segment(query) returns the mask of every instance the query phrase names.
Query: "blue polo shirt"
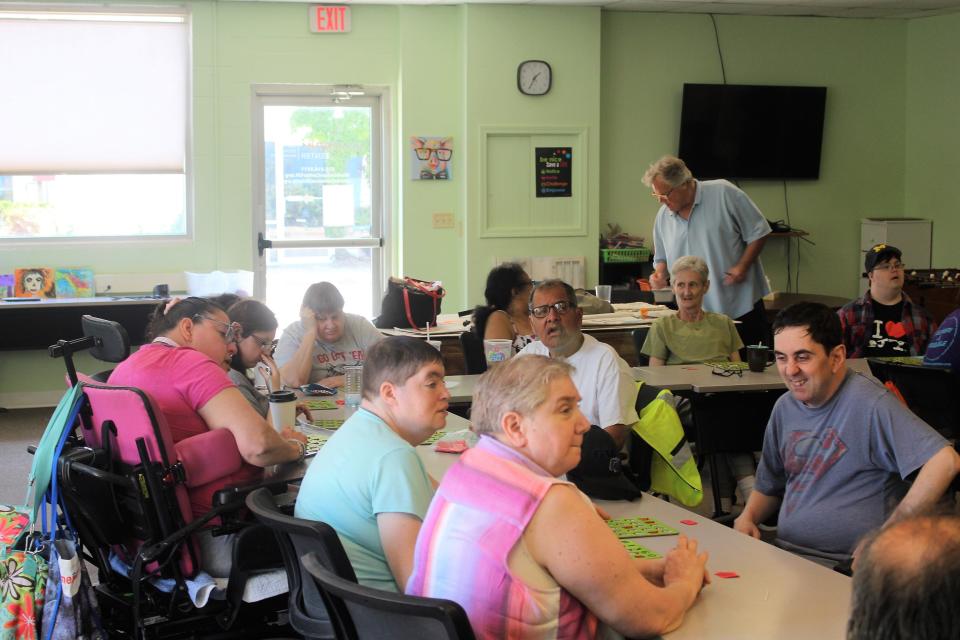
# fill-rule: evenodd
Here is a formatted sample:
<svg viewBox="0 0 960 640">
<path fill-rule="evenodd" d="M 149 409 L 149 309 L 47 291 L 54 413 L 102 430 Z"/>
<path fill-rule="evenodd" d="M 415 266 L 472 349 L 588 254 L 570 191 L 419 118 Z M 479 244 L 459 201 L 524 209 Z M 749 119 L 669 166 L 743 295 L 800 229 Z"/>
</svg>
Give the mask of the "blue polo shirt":
<svg viewBox="0 0 960 640">
<path fill-rule="evenodd" d="M 696 196 L 690 216 L 687 221 L 664 205 L 659 208 L 654 225 L 655 262 L 666 262 L 668 268 L 679 258 L 686 255 L 697 256 L 705 260 L 710 271 L 710 287 L 704 299 L 704 309 L 736 318 L 749 312 L 757 301 L 770 291 L 759 258 L 754 262 L 743 283 L 728 286 L 723 284 L 724 272 L 739 260 L 746 246 L 770 233 L 769 225 L 757 207 L 744 192 L 726 180 L 696 181 Z"/>
</svg>

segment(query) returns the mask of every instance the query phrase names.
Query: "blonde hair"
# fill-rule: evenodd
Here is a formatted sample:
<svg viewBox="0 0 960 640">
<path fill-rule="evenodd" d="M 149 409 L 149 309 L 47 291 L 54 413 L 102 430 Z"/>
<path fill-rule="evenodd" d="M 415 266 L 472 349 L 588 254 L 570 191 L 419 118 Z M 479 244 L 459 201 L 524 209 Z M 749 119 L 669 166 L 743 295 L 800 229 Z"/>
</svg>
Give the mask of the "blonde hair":
<svg viewBox="0 0 960 640">
<path fill-rule="evenodd" d="M 495 366 L 480 377 L 475 388 L 471 416 L 472 430 L 479 434 L 494 434 L 499 432 L 502 417 L 508 412 L 515 412 L 523 416 L 529 416 L 548 399 L 550 384 L 559 377 L 572 375 L 573 366 L 565 362 L 537 355 L 515 357 Z"/>
</svg>

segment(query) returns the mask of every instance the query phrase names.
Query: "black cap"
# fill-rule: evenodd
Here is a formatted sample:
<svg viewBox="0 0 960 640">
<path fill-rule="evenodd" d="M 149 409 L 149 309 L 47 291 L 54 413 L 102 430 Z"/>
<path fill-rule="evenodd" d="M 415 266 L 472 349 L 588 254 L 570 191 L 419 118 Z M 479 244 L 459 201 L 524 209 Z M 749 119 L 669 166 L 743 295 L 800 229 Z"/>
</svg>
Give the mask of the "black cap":
<svg viewBox="0 0 960 640">
<path fill-rule="evenodd" d="M 897 248 L 891 245 L 881 243 L 873 246 L 866 252 L 865 261 L 865 271 L 868 273 L 872 271 L 878 262 L 882 262 L 894 257 L 901 261 L 902 257 L 902 252 Z"/>
</svg>

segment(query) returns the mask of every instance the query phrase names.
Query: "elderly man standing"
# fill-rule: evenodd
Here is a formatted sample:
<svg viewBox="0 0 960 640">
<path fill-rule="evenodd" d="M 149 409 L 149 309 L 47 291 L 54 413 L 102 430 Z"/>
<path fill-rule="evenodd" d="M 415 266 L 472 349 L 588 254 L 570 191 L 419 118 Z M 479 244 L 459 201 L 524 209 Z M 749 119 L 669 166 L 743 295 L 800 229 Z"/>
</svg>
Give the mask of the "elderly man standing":
<svg viewBox="0 0 960 640">
<path fill-rule="evenodd" d="M 924 308 L 912 301 L 903 291 L 905 272 L 901 251 L 892 245 L 878 244 L 867 251 L 864 264 L 869 282 L 869 288 L 862 297 L 847 303 L 838 312 L 843 329 L 843 340 L 848 358 L 899 356 L 923 356 L 931 337 L 936 330 L 936 324 Z"/>
<path fill-rule="evenodd" d="M 769 290 L 759 256 L 770 230 L 769 225 L 757 207 L 744 192 L 726 180 L 697 181 L 681 159 L 671 156 L 664 156 L 650 166 L 643 178 L 643 183 L 653 189 L 652 196 L 661 203 L 654 225 L 654 272 L 650 279 L 651 285 L 659 289 L 667 286 L 668 269 L 679 257 L 689 255 L 702 257 L 713 274 L 723 276 L 720 284 L 706 293 L 704 307 L 709 311 L 724 314 L 741 322 L 740 332 L 746 344 L 755 344 L 765 339 L 767 331 L 762 298 Z"/>
<path fill-rule="evenodd" d="M 778 544 L 808 557 L 841 560 L 853 554 L 861 537 L 885 523 L 932 505 L 944 492 L 960 469 L 960 457 L 949 443 L 876 382 L 847 368 L 838 317 L 826 306 L 813 303 L 798 303 L 780 312 L 773 326 L 777 366 L 789 392 L 778 399 L 766 430 L 755 487 L 733 528 L 759 539 L 758 525 L 779 510 Z M 916 472 L 916 476 L 903 496 L 904 482 Z"/>
<path fill-rule="evenodd" d="M 598 425 L 608 432 L 620 448 L 627 442 L 630 425 L 640 420 L 635 408 L 637 389 L 628 365 L 612 347 L 581 331 L 583 311 L 578 306 L 574 289 L 562 280 L 550 279 L 541 282 L 533 289 L 530 300 L 531 324 L 539 340 L 528 344 L 518 355 L 542 355 L 565 360 L 575 367 L 572 378 L 581 397 L 580 409 L 592 425 Z"/>
</svg>

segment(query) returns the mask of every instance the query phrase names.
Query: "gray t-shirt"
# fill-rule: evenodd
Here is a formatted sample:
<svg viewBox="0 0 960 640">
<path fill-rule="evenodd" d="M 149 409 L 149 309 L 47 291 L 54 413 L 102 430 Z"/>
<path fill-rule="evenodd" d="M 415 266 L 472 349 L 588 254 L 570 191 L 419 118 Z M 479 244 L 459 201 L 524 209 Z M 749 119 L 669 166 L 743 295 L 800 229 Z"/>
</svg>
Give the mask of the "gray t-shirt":
<svg viewBox="0 0 960 640">
<path fill-rule="evenodd" d="M 363 364 L 366 350 L 384 337 L 367 319 L 355 314 L 345 314 L 345 325 L 342 337 L 336 343 L 327 343 L 314 339 L 312 359 L 312 367 L 309 382 L 317 382 L 327 377 L 343 375 L 343 366 Z M 287 327 L 282 334 L 274 357 L 279 366 L 283 366 L 292 359 L 304 338 L 305 332 L 302 321 L 298 320 Z"/>
<path fill-rule="evenodd" d="M 238 389 L 244 397 L 262 417 L 266 418 L 269 411 L 269 401 L 268 397 L 257 390 L 252 382 L 245 373 L 231 368 L 228 373 L 229 378 L 234 382 Z"/>
<path fill-rule="evenodd" d="M 822 407 L 808 408 L 787 392 L 776 403 L 765 433 L 762 458 L 757 472 L 755 489 L 766 495 L 783 497 L 778 523 L 778 537 L 791 543 L 832 553 L 852 553 L 860 537 L 883 524 L 902 496 L 904 487 L 901 481 L 926 463 L 931 457 L 948 444 L 945 439 L 911 412 L 883 387 L 858 373 L 848 370 L 844 381 L 833 397 Z"/>
</svg>

